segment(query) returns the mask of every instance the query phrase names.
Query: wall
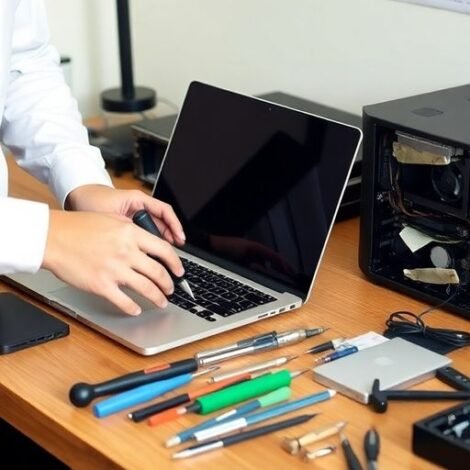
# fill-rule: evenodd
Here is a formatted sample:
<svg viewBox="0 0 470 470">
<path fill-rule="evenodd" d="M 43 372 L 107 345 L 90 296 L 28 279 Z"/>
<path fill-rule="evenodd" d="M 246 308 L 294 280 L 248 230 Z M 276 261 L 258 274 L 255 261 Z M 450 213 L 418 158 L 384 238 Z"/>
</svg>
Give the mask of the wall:
<svg viewBox="0 0 470 470">
<path fill-rule="evenodd" d="M 385 0 L 130 0 L 133 42 L 135 82 L 155 88 L 159 96 L 179 106 L 190 81 L 196 79 L 249 94 L 279 90 L 360 114 L 363 105 L 467 83 L 470 79 L 470 15 Z M 71 55 L 73 62 L 73 88 L 85 117 L 98 112 L 98 94 L 103 89 L 119 85 L 119 72 L 115 4 L 114 0 L 45 0 L 48 9 L 52 40 L 62 54 Z M 163 100 L 159 108 L 162 115 L 173 111 Z"/>
</svg>

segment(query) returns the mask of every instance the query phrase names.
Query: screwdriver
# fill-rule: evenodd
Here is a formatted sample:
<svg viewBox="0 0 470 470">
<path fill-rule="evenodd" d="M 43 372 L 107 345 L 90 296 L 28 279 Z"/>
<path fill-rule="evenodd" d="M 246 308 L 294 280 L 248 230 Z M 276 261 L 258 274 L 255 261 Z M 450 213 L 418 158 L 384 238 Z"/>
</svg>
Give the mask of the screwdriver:
<svg viewBox="0 0 470 470">
<path fill-rule="evenodd" d="M 93 406 L 93 412 L 95 416 L 101 418 L 135 405 L 158 397 L 166 393 L 189 383 L 195 378 L 201 375 L 213 372 L 214 368 L 210 368 L 194 373 L 184 374 L 164 380 L 159 381 L 143 385 L 123 392 L 101 401 Z"/>
<path fill-rule="evenodd" d="M 158 228 L 149 214 L 146 210 L 139 210 L 134 214 L 133 218 L 133 222 L 140 227 L 158 237 L 162 238 Z M 178 286 L 193 299 L 196 299 L 187 280 L 183 277 L 179 277 L 174 274 L 170 269 L 167 269 L 170 276 L 175 284 Z M 150 256 L 154 259 L 157 257 Z"/>
<path fill-rule="evenodd" d="M 128 414 L 128 417 L 135 422 L 139 422 L 152 416 L 162 412 L 190 402 L 199 397 L 241 382 L 248 380 L 252 378 L 251 374 L 245 373 L 218 382 L 203 386 L 197 389 L 185 393 L 159 402 L 133 411 Z"/>
<path fill-rule="evenodd" d="M 275 373 L 263 375 L 245 382 L 237 384 L 202 397 L 200 397 L 190 404 L 186 406 L 165 411 L 157 415 L 153 416 L 148 420 L 148 424 L 152 426 L 158 425 L 170 420 L 177 419 L 178 417 L 188 413 L 195 413 L 205 415 L 252 398 L 255 398 L 284 386 L 289 386 L 292 380 L 309 370 L 308 369 L 292 372 L 286 369 Z"/>
<path fill-rule="evenodd" d="M 375 428 L 372 428 L 366 432 L 364 439 L 364 448 L 367 458 L 368 462 L 367 466 L 368 470 L 377 470 L 377 460 L 380 449 L 380 438 L 378 433 Z"/>
<path fill-rule="evenodd" d="M 348 470 L 363 470 L 361 465 L 349 442 L 349 441 L 343 433 L 340 433 L 340 439 L 343 450 L 346 458 Z"/>
</svg>

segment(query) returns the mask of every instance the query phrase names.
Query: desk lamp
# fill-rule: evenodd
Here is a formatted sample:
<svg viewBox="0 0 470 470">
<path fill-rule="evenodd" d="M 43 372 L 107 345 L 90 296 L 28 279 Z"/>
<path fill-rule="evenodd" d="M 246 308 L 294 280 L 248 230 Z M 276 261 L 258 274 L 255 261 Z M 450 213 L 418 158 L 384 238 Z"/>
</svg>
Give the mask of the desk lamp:
<svg viewBox="0 0 470 470">
<path fill-rule="evenodd" d="M 141 113 L 156 106 L 156 92 L 150 88 L 134 85 L 131 42 L 129 4 L 128 0 L 116 0 L 118 27 L 121 87 L 109 89 L 102 92 L 100 96 L 101 106 L 104 111 L 116 113 Z M 133 142 L 133 135 L 130 123 L 106 128 L 100 131 L 94 130 L 89 130 L 91 144 L 99 147 L 108 166 L 112 168 L 117 175 L 124 171 L 132 170 Z"/>
</svg>

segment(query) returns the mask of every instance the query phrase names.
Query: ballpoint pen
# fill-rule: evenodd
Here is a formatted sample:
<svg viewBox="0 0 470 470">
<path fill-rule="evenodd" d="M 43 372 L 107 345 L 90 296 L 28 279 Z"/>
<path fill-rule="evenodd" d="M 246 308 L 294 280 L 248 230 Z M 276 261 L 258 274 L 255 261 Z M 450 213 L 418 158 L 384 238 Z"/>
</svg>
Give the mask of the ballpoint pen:
<svg viewBox="0 0 470 470">
<path fill-rule="evenodd" d="M 261 371 L 279 367 L 294 359 L 298 357 L 297 355 L 289 355 L 261 362 L 237 369 L 227 371 L 213 376 L 209 378 L 209 382 L 217 382 L 222 381 L 228 378 L 239 375 L 243 373 L 248 373 Z"/>
<path fill-rule="evenodd" d="M 149 383 L 196 371 L 199 366 L 198 362 L 194 358 L 190 358 L 171 363 L 163 364 L 159 364 L 148 368 L 122 375 L 104 382 L 92 384 L 82 382 L 74 384 L 69 391 L 69 398 L 72 404 L 78 407 L 82 407 L 86 406 L 96 398 L 120 392 Z"/>
<path fill-rule="evenodd" d="M 139 210 L 134 214 L 133 218 L 133 222 L 140 227 L 158 237 L 162 239 L 162 237 L 158 228 L 149 214 L 146 210 Z M 192 297 L 190 298 L 196 299 L 187 280 L 183 277 L 179 277 L 174 274 L 169 268 L 167 270 L 174 283 L 178 286 L 186 293 Z M 155 256 L 150 256 L 153 258 L 160 262 Z"/>
<path fill-rule="evenodd" d="M 331 349 L 335 349 L 346 340 L 343 338 L 338 338 L 333 340 L 316 345 L 303 352 L 305 354 L 315 354 L 326 351 Z"/>
<path fill-rule="evenodd" d="M 276 331 L 270 331 L 272 332 L 262 334 L 244 339 L 234 343 L 217 348 L 208 349 L 200 352 L 196 353 L 194 357 L 198 360 L 206 357 L 211 356 L 218 354 L 223 353 L 242 348 L 252 346 L 265 340 L 268 339 L 274 338 L 277 333 Z"/>
<path fill-rule="evenodd" d="M 201 375 L 209 373 L 214 370 L 210 368 L 191 374 L 184 374 L 164 380 L 143 385 L 139 387 L 128 390 L 97 403 L 93 407 L 93 412 L 96 417 L 104 417 L 140 403 L 156 398 L 166 393 L 189 383 L 195 378 Z"/>
<path fill-rule="evenodd" d="M 221 352 L 211 355 L 203 354 L 203 357 L 196 357 L 198 360 L 200 365 L 209 365 L 223 361 L 232 358 L 264 351 L 266 351 L 286 346 L 297 343 L 305 339 L 322 333 L 328 329 L 324 327 L 318 327 L 320 328 L 306 329 L 301 329 L 291 330 L 266 337 L 252 345 L 243 347 L 236 349 L 230 349 L 229 351 Z"/>
<path fill-rule="evenodd" d="M 380 438 L 378 433 L 375 428 L 370 428 L 366 433 L 364 437 L 364 449 L 368 460 L 367 465 L 367 470 L 377 470 L 377 460 L 380 449 Z"/>
<path fill-rule="evenodd" d="M 307 414 L 298 416 L 271 424 L 225 437 L 221 438 L 222 439 L 207 442 L 181 450 L 173 455 L 173 459 L 180 459 L 194 456 L 203 453 L 225 447 L 254 438 L 265 435 L 300 424 L 307 422 L 315 416 L 314 414 Z"/>
<path fill-rule="evenodd" d="M 219 436 L 225 434 L 245 428 L 262 422 L 300 409 L 329 399 L 337 393 L 333 390 L 325 390 L 325 391 L 302 397 L 296 400 L 274 406 L 258 413 L 254 413 L 224 422 L 212 427 L 202 430 L 196 432 L 194 436 L 198 442 L 205 441 Z"/>
<path fill-rule="evenodd" d="M 165 445 L 167 447 L 171 447 L 187 441 L 194 438 L 196 432 L 239 417 L 244 416 L 258 409 L 264 408 L 288 399 L 291 393 L 291 389 L 288 387 L 282 387 L 272 392 L 270 392 L 256 399 L 243 404 L 240 406 L 232 409 L 184 430 L 166 440 Z"/>
<path fill-rule="evenodd" d="M 349 442 L 349 441 L 343 433 L 340 433 L 340 437 L 341 445 L 343 449 L 345 456 L 347 462 L 348 470 L 363 470 L 363 469 L 360 463 Z"/>
<path fill-rule="evenodd" d="M 128 417 L 135 422 L 139 422 L 152 416 L 167 410 L 192 401 L 199 397 L 227 387 L 234 384 L 243 382 L 252 378 L 252 374 L 244 373 L 218 382 L 205 385 L 195 390 L 188 391 L 188 392 L 156 403 L 133 411 L 128 413 Z"/>
<path fill-rule="evenodd" d="M 294 438 L 284 438 L 280 446 L 290 454 L 297 454 L 300 450 L 307 451 L 305 447 L 309 444 L 316 442 L 327 437 L 329 437 L 338 433 L 346 426 L 346 422 L 341 421 L 330 424 L 324 425 L 304 435 Z"/>
<path fill-rule="evenodd" d="M 324 364 L 354 353 L 359 351 L 359 349 L 355 346 L 350 346 L 348 345 L 343 348 L 339 349 L 338 349 L 334 352 L 330 354 L 322 356 L 316 359 L 315 358 L 315 363 L 322 364 Z"/>
<path fill-rule="evenodd" d="M 292 380 L 297 377 L 306 372 L 308 369 L 292 372 L 288 370 L 282 370 L 275 373 L 263 375 L 247 381 L 204 396 L 197 399 L 188 406 L 165 411 L 157 415 L 151 417 L 148 422 L 152 426 L 174 419 L 187 413 L 192 412 L 205 415 L 252 398 L 258 397 L 264 394 L 284 386 L 289 386 Z"/>
</svg>

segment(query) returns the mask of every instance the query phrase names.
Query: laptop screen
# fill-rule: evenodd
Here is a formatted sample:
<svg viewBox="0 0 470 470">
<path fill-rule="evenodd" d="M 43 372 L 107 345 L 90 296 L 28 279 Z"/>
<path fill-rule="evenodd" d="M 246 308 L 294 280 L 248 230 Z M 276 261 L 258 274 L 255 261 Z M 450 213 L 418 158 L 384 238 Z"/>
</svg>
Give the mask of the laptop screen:
<svg viewBox="0 0 470 470">
<path fill-rule="evenodd" d="M 361 137 L 358 129 L 261 100 L 192 81 L 177 121 L 153 195 L 171 205 L 182 223 L 187 237 L 186 250 L 279 291 L 287 291 L 306 299 L 319 264 Z"/>
</svg>

